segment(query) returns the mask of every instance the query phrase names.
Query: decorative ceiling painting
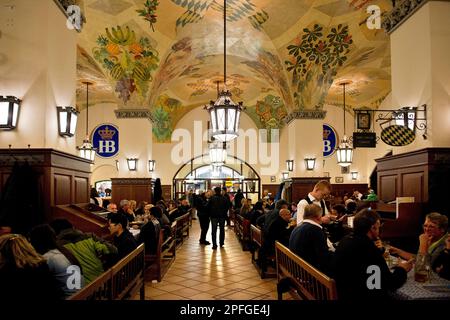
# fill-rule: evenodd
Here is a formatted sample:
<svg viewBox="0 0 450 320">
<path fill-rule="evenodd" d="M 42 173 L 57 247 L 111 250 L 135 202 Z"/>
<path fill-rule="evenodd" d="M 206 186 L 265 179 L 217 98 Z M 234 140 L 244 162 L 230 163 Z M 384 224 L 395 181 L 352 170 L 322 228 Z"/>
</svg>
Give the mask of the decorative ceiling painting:
<svg viewBox="0 0 450 320">
<path fill-rule="evenodd" d="M 365 11 L 369 5 L 379 5 L 382 15 L 393 7 L 389 0 L 227 0 L 227 87 L 238 100 L 242 100 L 247 107 L 246 112 L 259 128 L 282 128 L 282 118 L 298 110 L 320 110 L 325 105 L 342 106 L 342 90 L 337 84 L 344 80 L 349 80 L 347 105 L 349 109 L 366 107 L 377 108 L 391 90 L 389 36 L 381 29 L 369 29 L 366 22 L 370 14 Z M 178 121 L 191 110 L 206 104 L 217 97 L 217 80 L 223 88 L 223 0 L 78 0 L 87 19 L 78 37 L 78 79 L 89 79 L 95 82 L 91 103 L 115 103 L 119 109 L 149 109 L 152 115 L 155 129 L 152 135 L 156 141 L 167 142 Z M 79 102 L 84 99 L 80 90 Z"/>
</svg>

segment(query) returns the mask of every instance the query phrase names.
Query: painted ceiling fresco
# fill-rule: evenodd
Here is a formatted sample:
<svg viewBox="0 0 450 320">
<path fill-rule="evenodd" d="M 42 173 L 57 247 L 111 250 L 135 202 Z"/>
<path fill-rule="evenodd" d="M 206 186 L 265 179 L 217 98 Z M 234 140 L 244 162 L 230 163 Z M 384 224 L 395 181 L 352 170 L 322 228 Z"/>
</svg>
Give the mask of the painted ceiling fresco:
<svg viewBox="0 0 450 320">
<path fill-rule="evenodd" d="M 389 0 L 227 0 L 227 87 L 233 94 L 234 101 L 243 101 L 249 115 L 259 128 L 282 128 L 284 116 L 296 110 L 321 109 L 326 104 L 342 106 L 342 88 L 337 83 L 348 80 L 346 105 L 350 108 L 377 108 L 390 91 L 390 52 L 388 35 L 381 29 L 369 29 L 366 22 L 370 14 L 365 11 L 369 5 L 379 5 L 382 14 L 392 8 Z M 160 120 L 153 133 L 156 140 L 162 142 L 167 141 L 178 120 L 191 109 L 206 104 L 217 97 L 217 82 L 223 88 L 223 0 L 85 0 L 79 2 L 86 17 L 86 23 L 78 38 L 78 79 L 92 79 L 95 83 L 90 96 L 90 104 L 105 102 L 116 103 L 118 108 L 149 109 L 155 118 Z M 79 86 L 80 106 L 84 106 L 83 86 Z"/>
</svg>

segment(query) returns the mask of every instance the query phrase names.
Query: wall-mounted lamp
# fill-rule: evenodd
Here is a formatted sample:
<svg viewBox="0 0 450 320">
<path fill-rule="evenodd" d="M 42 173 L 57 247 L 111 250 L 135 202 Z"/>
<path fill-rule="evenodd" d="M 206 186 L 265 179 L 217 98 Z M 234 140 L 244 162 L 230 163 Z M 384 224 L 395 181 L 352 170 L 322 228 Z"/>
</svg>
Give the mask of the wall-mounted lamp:
<svg viewBox="0 0 450 320">
<path fill-rule="evenodd" d="M 285 171 L 286 172 L 282 172 L 282 176 L 283 180 L 287 180 L 289 177 L 289 172 Z"/>
<path fill-rule="evenodd" d="M 351 174 L 351 179 L 353 180 L 357 180 L 358 178 L 358 172 L 356 171 L 352 171 Z"/>
<path fill-rule="evenodd" d="M 9 130 L 16 128 L 21 104 L 21 100 L 13 96 L 0 96 L 0 129 Z"/>
<path fill-rule="evenodd" d="M 288 171 L 291 172 L 293 171 L 294 161 L 295 160 L 286 160 L 286 166 Z"/>
<path fill-rule="evenodd" d="M 137 169 L 137 163 L 138 159 L 136 158 L 127 158 L 127 162 L 129 171 L 136 171 Z"/>
<path fill-rule="evenodd" d="M 156 161 L 154 160 L 149 160 L 148 163 L 149 172 L 154 172 L 156 164 Z"/>
<path fill-rule="evenodd" d="M 316 158 L 305 158 L 306 169 L 310 171 L 314 170 L 315 166 L 315 164 Z"/>
<path fill-rule="evenodd" d="M 115 160 L 115 163 L 117 171 L 119 171 L 120 165 L 119 164 L 119 160 Z"/>
<path fill-rule="evenodd" d="M 58 126 L 59 135 L 64 136 L 72 137 L 75 133 L 77 121 L 77 119 L 79 112 L 74 108 L 69 106 L 67 107 L 63 107 L 57 106 L 57 110 Z"/>
</svg>

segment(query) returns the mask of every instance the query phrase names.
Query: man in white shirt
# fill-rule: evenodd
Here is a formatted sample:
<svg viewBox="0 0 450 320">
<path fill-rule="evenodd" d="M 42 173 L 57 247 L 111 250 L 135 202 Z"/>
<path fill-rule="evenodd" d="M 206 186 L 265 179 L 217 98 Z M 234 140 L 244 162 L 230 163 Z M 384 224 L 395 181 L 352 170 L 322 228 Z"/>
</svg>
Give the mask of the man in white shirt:
<svg viewBox="0 0 450 320">
<path fill-rule="evenodd" d="M 309 204 L 316 204 L 322 208 L 322 215 L 321 219 L 322 223 L 326 224 L 330 222 L 330 218 L 328 210 L 323 199 L 330 194 L 331 190 L 331 184 L 325 180 L 321 180 L 315 185 L 313 190 L 308 194 L 306 198 L 300 200 L 297 206 L 297 225 L 301 223 L 303 219 L 305 207 Z"/>
</svg>

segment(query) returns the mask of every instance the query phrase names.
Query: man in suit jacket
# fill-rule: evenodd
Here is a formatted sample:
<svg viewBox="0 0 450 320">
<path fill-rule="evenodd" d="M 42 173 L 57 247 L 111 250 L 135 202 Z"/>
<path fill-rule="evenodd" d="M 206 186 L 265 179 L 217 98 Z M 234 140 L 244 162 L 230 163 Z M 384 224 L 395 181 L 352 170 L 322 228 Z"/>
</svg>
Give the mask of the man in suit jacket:
<svg viewBox="0 0 450 320">
<path fill-rule="evenodd" d="M 207 210 L 210 216 L 212 229 L 211 232 L 213 246 L 212 249 L 217 249 L 217 227 L 219 226 L 220 230 L 219 241 L 220 246 L 223 247 L 225 239 L 225 229 L 224 231 L 225 222 L 229 208 L 229 201 L 221 193 L 221 188 L 217 186 L 214 190 L 215 194 L 211 197 L 207 205 Z"/>
<path fill-rule="evenodd" d="M 327 243 L 327 238 L 321 225 L 322 209 L 321 207 L 315 204 L 309 204 L 304 209 L 304 215 L 302 223 L 295 228 L 290 237 L 289 242 L 289 249 L 316 268 L 327 275 L 331 275 L 333 254 L 329 249 Z"/>
<path fill-rule="evenodd" d="M 395 266 L 391 272 L 384 258 L 382 253 L 375 244 L 375 240 L 379 239 L 380 217 L 374 210 L 364 209 L 356 214 L 353 222 L 354 228 L 353 234 L 347 236 L 340 241 L 335 253 L 336 257 L 335 277 L 338 294 L 339 299 L 347 300 L 354 299 L 360 300 L 377 299 L 385 299 L 388 297 L 387 293 L 400 287 L 405 283 L 407 276 L 412 267 L 412 260 L 406 262 L 402 262 Z"/>
</svg>

